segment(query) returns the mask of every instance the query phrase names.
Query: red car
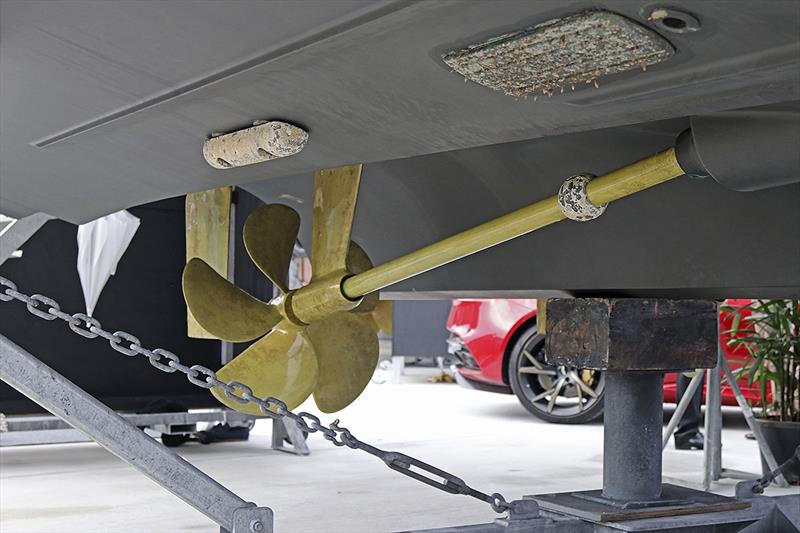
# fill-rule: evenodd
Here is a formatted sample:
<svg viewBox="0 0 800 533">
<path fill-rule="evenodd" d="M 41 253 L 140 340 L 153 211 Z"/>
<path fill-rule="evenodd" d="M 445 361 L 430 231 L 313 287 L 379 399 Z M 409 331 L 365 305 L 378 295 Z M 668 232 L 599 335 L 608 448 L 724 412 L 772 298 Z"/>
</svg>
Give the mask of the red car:
<svg viewBox="0 0 800 533">
<path fill-rule="evenodd" d="M 449 333 L 448 348 L 454 359 L 456 370 L 456 379 L 460 385 L 481 390 L 515 394 L 526 409 L 543 420 L 561 423 L 584 423 L 601 417 L 603 406 L 604 376 L 602 371 L 564 367 L 554 367 L 546 364 L 544 354 L 544 337 L 536 332 L 536 299 L 464 299 L 453 301 L 447 324 Z M 742 346 L 732 350 L 727 345 L 727 337 L 722 334 L 721 341 L 732 368 L 740 367 L 746 352 Z M 664 396 L 666 402 L 676 402 L 676 374 L 665 375 Z M 758 402 L 758 389 L 747 385 L 746 380 L 739 380 L 745 398 L 754 403 Z M 733 391 L 723 384 L 722 399 L 724 405 L 737 405 Z M 721 316 L 721 331 L 729 330 L 732 317 L 724 312 Z M 739 307 L 749 304 L 751 300 L 727 300 L 728 305 Z M 559 391 L 554 385 L 562 377 L 566 377 L 565 384 Z"/>
</svg>

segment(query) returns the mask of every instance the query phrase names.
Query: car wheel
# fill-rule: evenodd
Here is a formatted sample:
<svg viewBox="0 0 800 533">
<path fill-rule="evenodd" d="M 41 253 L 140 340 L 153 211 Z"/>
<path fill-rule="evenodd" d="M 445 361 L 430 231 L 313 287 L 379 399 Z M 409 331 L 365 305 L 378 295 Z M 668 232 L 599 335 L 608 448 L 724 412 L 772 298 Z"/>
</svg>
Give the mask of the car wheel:
<svg viewBox="0 0 800 533">
<path fill-rule="evenodd" d="M 552 366 L 545 363 L 545 337 L 532 328 L 521 335 L 512 349 L 508 364 L 508 375 L 511 388 L 524 407 L 536 417 L 549 422 L 569 424 L 586 423 L 601 417 L 603 409 L 603 396 L 605 377 L 603 371 Z"/>
</svg>

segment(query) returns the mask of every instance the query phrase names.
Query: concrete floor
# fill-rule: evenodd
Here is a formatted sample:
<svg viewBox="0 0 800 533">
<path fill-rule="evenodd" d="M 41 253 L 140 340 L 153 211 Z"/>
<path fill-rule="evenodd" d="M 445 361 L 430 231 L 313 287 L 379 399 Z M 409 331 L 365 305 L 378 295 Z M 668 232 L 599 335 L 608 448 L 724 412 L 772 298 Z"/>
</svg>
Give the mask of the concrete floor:
<svg viewBox="0 0 800 533">
<path fill-rule="evenodd" d="M 509 500 L 529 494 L 601 487 L 602 425 L 569 426 L 546 424 L 529 415 L 512 396 L 465 390 L 451 384 L 428 384 L 421 369 L 408 368 L 405 384 L 372 384 L 355 404 L 338 414 L 340 419 L 357 437 L 382 448 L 404 452 L 462 477 L 467 483 L 487 493 L 500 492 Z M 334 447 L 317 434 L 308 438 L 312 456 L 300 457 L 269 450 L 267 444 L 272 425 L 259 421 L 249 442 L 203 445 L 193 443 L 178 449 L 183 456 L 245 499 L 269 506 L 275 511 L 277 532 L 378 532 L 437 527 L 490 521 L 496 516 L 487 505 L 467 497 L 444 494 L 387 469 L 379 460 L 361 451 Z M 209 520 L 93 443 L 0 449 L 0 532 L 211 532 L 219 530 Z M 726 409 L 723 434 L 723 467 L 754 472 L 760 469 L 756 443 L 745 439 L 746 428 L 738 412 Z M 703 453 L 695 451 L 675 451 L 671 444 L 664 453 L 664 477 L 695 486 L 701 482 Z M 713 487 L 716 492 L 732 495 L 735 480 L 724 480 Z M 798 490 L 772 489 L 769 494 L 794 493 Z M 315 413 L 312 402 L 302 407 Z"/>
</svg>

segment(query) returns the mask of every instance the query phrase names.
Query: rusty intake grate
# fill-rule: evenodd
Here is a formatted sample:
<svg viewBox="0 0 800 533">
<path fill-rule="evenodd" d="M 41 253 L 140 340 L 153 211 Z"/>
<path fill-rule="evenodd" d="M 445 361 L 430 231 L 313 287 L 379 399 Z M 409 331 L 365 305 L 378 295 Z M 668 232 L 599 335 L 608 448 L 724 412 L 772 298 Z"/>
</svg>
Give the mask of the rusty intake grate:
<svg viewBox="0 0 800 533">
<path fill-rule="evenodd" d="M 601 10 L 590 10 L 546 22 L 515 32 L 495 37 L 443 56 L 443 61 L 466 79 L 515 97 L 561 94 L 568 88 L 573 90 L 580 84 L 591 84 L 596 87 L 600 77 L 646 67 L 666 60 L 674 54 L 673 46 L 657 33 L 618 14 Z"/>
</svg>

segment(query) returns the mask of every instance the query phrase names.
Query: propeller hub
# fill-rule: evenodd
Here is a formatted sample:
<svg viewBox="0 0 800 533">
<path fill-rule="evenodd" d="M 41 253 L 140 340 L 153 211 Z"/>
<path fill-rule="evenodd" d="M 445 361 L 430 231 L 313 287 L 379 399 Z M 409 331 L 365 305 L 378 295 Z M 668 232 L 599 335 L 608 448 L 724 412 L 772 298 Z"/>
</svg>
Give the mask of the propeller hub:
<svg viewBox="0 0 800 533">
<path fill-rule="evenodd" d="M 329 316 L 334 313 L 342 311 L 349 311 L 356 308 L 361 302 L 361 298 L 354 300 L 347 298 L 341 290 L 343 280 L 351 274 L 343 270 L 326 275 L 320 279 L 314 280 L 309 284 L 288 294 L 284 304 L 286 311 L 285 316 L 291 320 L 298 320 L 303 324 L 309 324 L 315 320 Z"/>
<path fill-rule="evenodd" d="M 292 310 L 291 301 L 296 290 L 293 290 L 277 296 L 269 301 L 269 305 L 275 306 L 284 319 L 296 326 L 304 326 L 308 324 L 299 319 Z"/>
</svg>

